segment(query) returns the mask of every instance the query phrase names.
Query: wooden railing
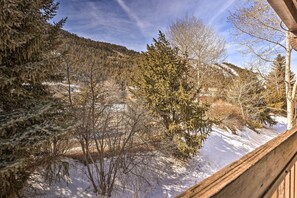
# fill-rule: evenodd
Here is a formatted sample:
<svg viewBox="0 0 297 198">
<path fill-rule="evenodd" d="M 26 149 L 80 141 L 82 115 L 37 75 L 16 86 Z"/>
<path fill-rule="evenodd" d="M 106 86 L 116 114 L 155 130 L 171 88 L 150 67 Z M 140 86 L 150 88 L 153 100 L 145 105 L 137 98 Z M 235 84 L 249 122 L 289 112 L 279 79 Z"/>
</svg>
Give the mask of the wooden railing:
<svg viewBox="0 0 297 198">
<path fill-rule="evenodd" d="M 177 197 L 193 197 L 202 198 L 206 197 L 235 198 L 252 198 L 263 197 L 268 198 L 272 197 L 279 198 L 297 198 L 297 127 L 287 131 L 253 151 L 243 157 L 237 161 L 222 169 L 213 175 L 192 187 Z"/>
<path fill-rule="evenodd" d="M 267 190 L 265 197 L 270 198 L 297 198 L 297 156 L 296 153 L 294 157 L 285 169 L 271 187 L 271 188 Z"/>
</svg>

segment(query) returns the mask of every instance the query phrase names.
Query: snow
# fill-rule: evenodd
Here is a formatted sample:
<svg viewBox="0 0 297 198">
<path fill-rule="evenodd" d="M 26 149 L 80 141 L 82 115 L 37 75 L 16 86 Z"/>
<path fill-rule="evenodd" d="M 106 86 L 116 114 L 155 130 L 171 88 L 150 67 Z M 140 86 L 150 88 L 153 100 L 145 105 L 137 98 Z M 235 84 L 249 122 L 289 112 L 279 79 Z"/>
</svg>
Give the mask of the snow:
<svg viewBox="0 0 297 198">
<path fill-rule="evenodd" d="M 224 72 L 228 71 L 229 72 L 235 76 L 239 76 L 239 75 L 235 70 L 231 68 L 227 65 L 225 64 L 223 64 L 219 65 L 227 71 L 224 71 Z"/>
<path fill-rule="evenodd" d="M 69 85 L 70 86 L 70 90 L 72 93 L 79 92 L 80 92 L 80 85 L 74 84 L 70 84 L 59 82 L 44 82 L 41 84 L 51 86 L 60 86 L 64 87 L 68 89 Z"/>
<path fill-rule="evenodd" d="M 212 132 L 208 138 L 204 143 L 203 147 L 200 149 L 199 154 L 189 161 L 188 161 L 186 165 L 175 165 L 174 171 L 170 177 L 162 179 L 160 189 L 163 193 L 151 193 L 152 197 L 173 197 L 190 187 L 216 172 L 225 166 L 237 160 L 246 154 L 252 151 L 283 132 L 286 131 L 286 119 L 282 117 L 277 117 L 278 124 L 274 126 L 263 129 L 260 129 L 258 133 L 246 128 L 237 135 L 231 133 L 216 127 L 214 127 Z"/>
<path fill-rule="evenodd" d="M 61 197 L 74 198 L 86 197 L 86 198 L 90 197 L 94 197 L 92 190 L 88 181 L 87 175 L 85 173 L 83 166 L 77 163 L 76 161 L 68 159 L 71 168 L 70 168 L 69 172 L 70 178 L 66 178 L 65 181 L 63 180 L 60 181 L 54 185 L 50 186 L 49 187 L 45 181 L 44 183 L 44 180 L 38 176 L 34 178 L 36 180 L 31 181 L 31 183 L 35 189 L 35 192 L 32 193 L 31 191 L 27 189 L 25 195 L 25 197 L 46 198 L 57 198 Z"/>
<path fill-rule="evenodd" d="M 173 197 L 181 193 L 190 187 L 216 172 L 225 166 L 237 160 L 246 154 L 252 151 L 283 132 L 286 131 L 286 118 L 280 117 L 276 117 L 278 124 L 258 130 L 259 134 L 247 128 L 245 128 L 236 135 L 214 126 L 210 135 L 203 145 L 198 154 L 190 160 L 186 162 L 178 161 L 173 158 L 167 158 L 161 155 L 157 156 L 153 163 L 152 167 L 155 167 L 154 174 L 148 172 L 147 175 L 142 171 L 144 175 L 151 184 L 137 182 L 135 177 L 126 178 L 126 182 L 130 181 L 133 185 L 125 187 L 125 190 L 115 192 L 114 197 L 152 197 L 156 198 L 167 197 Z M 51 197 L 96 197 L 92 191 L 87 179 L 83 165 L 72 160 L 73 166 L 70 171 L 70 180 L 68 184 L 62 181 L 44 190 L 44 194 L 40 197 L 50 198 Z M 125 184 L 125 180 L 117 183 L 117 187 L 121 186 L 121 182 Z"/>
</svg>

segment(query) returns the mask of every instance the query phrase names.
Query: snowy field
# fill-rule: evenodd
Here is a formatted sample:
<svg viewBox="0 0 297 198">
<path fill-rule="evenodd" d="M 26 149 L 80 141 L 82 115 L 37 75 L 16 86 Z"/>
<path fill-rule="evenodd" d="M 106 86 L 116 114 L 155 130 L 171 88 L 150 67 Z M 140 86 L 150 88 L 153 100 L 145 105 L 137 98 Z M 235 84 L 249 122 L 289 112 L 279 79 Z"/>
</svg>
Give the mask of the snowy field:
<svg viewBox="0 0 297 198">
<path fill-rule="evenodd" d="M 268 127 L 264 129 L 260 129 L 258 133 L 246 128 L 236 135 L 216 127 L 214 127 L 212 132 L 208 138 L 204 143 L 202 149 L 200 149 L 199 154 L 192 159 L 186 162 L 177 161 L 172 158 L 166 158 L 158 155 L 152 164 L 154 168 L 153 172 L 144 173 L 141 169 L 143 176 L 147 178 L 148 182 L 138 181 L 139 179 L 132 177 L 117 183 L 116 191 L 113 197 L 146 197 L 153 198 L 173 197 L 202 180 L 216 172 L 225 166 L 237 160 L 241 157 L 262 145 L 286 130 L 286 119 L 281 117 L 277 117 L 278 124 L 272 127 Z M 73 198 L 84 197 L 96 197 L 90 186 L 82 164 L 71 159 L 70 179 L 67 183 L 62 181 L 50 187 L 44 186 L 44 190 L 38 191 L 39 195 L 34 197 L 56 198 L 63 197 L 69 197 Z M 131 185 L 126 185 L 125 188 L 121 188 L 122 184 L 131 182 Z M 41 189 L 41 186 L 36 184 L 35 186 Z M 33 197 L 33 194 L 27 196 Z"/>
</svg>

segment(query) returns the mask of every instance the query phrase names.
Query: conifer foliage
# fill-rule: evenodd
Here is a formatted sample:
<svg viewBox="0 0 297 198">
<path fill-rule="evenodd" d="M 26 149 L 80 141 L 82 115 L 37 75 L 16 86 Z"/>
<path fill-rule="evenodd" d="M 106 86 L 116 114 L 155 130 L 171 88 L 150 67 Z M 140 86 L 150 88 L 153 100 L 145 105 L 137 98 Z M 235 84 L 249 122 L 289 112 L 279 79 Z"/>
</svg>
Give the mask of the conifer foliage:
<svg viewBox="0 0 297 198">
<path fill-rule="evenodd" d="M 265 97 L 267 104 L 268 102 L 268 107 L 275 113 L 280 113 L 285 114 L 286 110 L 286 100 L 285 79 L 285 57 L 278 54 L 273 63 L 271 72 L 267 75 L 265 86 L 266 86 Z M 293 80 L 293 74 L 291 74 L 292 78 Z"/>
<path fill-rule="evenodd" d="M 59 54 L 55 50 L 58 44 L 58 32 L 65 20 L 62 20 L 55 25 L 51 25 L 47 22 L 55 15 L 58 5 L 52 0 L 38 0 L 34 1 L 22 0 L 1 0 L 0 3 L 0 141 L 0 197 L 8 197 L 18 195 L 18 190 L 22 187 L 23 183 L 28 177 L 30 173 L 47 155 L 45 151 L 41 152 L 41 145 L 52 138 L 65 131 L 66 126 L 62 126 L 64 112 L 63 108 L 57 100 L 53 98 L 44 82 L 58 79 L 57 67 L 59 64 Z"/>
<path fill-rule="evenodd" d="M 211 127 L 212 122 L 205 118 L 206 107 L 199 104 L 198 95 L 199 91 L 194 89 L 194 83 L 189 81 L 190 71 L 190 67 L 187 61 L 187 58 L 183 58 L 178 55 L 178 48 L 172 48 L 162 32 L 159 32 L 159 36 L 158 40 L 154 39 L 154 44 L 147 46 L 147 52 L 141 54 L 141 59 L 138 63 L 137 71 L 134 80 L 134 92 L 136 96 L 144 102 L 148 110 L 149 110 L 156 116 L 160 118 L 166 130 L 164 135 L 165 139 L 173 143 L 175 154 L 179 157 L 186 158 L 196 153 L 201 146 L 204 139 L 206 139 Z"/>
</svg>

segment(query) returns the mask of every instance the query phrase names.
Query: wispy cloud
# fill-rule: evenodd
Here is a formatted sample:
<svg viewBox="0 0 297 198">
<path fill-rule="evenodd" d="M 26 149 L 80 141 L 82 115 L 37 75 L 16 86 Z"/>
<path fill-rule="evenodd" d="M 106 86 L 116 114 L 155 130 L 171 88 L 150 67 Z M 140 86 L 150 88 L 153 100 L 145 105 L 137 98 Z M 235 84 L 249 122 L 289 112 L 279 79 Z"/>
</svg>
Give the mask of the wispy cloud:
<svg viewBox="0 0 297 198">
<path fill-rule="evenodd" d="M 146 26 L 147 28 L 147 23 L 144 23 L 131 9 L 127 6 L 123 0 L 117 0 L 117 2 L 120 6 L 130 18 L 131 19 L 135 21 L 137 25 L 143 33 L 144 33 Z"/>
<path fill-rule="evenodd" d="M 223 13 L 237 0 L 227 0 L 229 1 L 222 3 L 224 4 L 219 6 L 221 7 L 217 12 L 216 10 L 216 14 L 209 20 L 208 25 L 212 25 L 215 20 L 223 14 L 221 13 Z"/>
<path fill-rule="evenodd" d="M 104 41 L 127 46 L 127 47 L 138 51 L 145 50 L 147 44 L 152 43 L 152 38 L 157 36 L 158 30 L 165 32 L 169 26 L 178 18 L 194 15 L 207 23 L 211 22 L 216 30 L 223 34 L 226 38 L 229 36 L 227 31 L 228 25 L 226 22 L 226 10 L 231 8 L 236 0 L 218 0 L 214 1 L 204 0 L 136 0 L 131 1 L 125 0 L 60 0 L 60 8 L 58 12 L 58 18 L 67 16 L 68 20 L 64 28 L 67 30 L 82 36 L 97 40 Z"/>
<path fill-rule="evenodd" d="M 267 53 L 270 53 L 276 51 L 280 48 L 282 47 L 280 45 L 276 45 Z M 280 43 L 280 44 L 285 45 L 286 41 L 286 39 L 283 39 Z"/>
</svg>

